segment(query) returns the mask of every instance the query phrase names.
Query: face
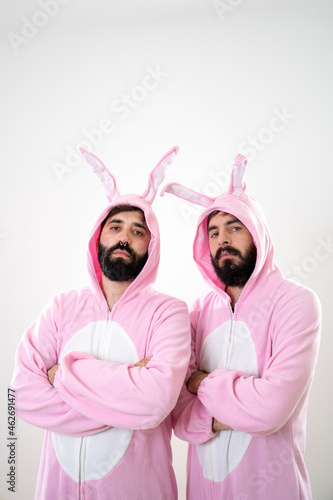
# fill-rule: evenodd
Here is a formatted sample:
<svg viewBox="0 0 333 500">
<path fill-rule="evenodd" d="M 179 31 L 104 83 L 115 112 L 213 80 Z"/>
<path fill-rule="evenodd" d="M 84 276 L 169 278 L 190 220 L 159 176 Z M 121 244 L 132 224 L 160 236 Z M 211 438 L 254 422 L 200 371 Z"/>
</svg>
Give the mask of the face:
<svg viewBox="0 0 333 500">
<path fill-rule="evenodd" d="M 119 212 L 107 220 L 102 230 L 98 244 L 98 257 L 101 268 L 103 274 L 112 281 L 128 281 L 134 279 L 141 271 L 148 257 L 148 248 L 151 236 L 146 224 L 140 211 Z"/>
<path fill-rule="evenodd" d="M 246 227 L 233 215 L 222 212 L 218 212 L 217 214 L 211 217 L 208 226 L 209 247 L 213 266 L 218 277 L 226 286 L 244 286 L 251 275 L 254 269 L 256 261 L 256 248 L 251 234 Z"/>
</svg>

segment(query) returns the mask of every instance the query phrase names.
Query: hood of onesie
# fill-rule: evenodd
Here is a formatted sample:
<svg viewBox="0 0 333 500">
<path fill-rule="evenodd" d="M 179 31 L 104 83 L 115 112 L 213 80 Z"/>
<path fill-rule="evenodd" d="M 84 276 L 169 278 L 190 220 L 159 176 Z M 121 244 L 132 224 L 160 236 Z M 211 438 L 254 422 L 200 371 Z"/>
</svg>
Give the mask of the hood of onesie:
<svg viewBox="0 0 333 500">
<path fill-rule="evenodd" d="M 104 300 L 104 296 L 100 287 L 100 283 L 102 274 L 98 259 L 97 246 L 101 230 L 101 225 L 113 207 L 120 205 L 128 205 L 140 208 L 144 214 L 147 226 L 151 234 L 151 238 L 148 249 L 148 258 L 142 270 L 134 280 L 123 295 L 122 300 L 132 296 L 138 293 L 147 286 L 156 280 L 160 256 L 160 239 L 158 223 L 154 212 L 151 205 L 155 198 L 158 187 L 164 179 L 167 167 L 172 163 L 178 151 L 178 147 L 174 147 L 167 153 L 162 158 L 150 174 L 148 181 L 148 187 L 142 195 L 132 194 L 121 194 L 119 193 L 115 179 L 100 159 L 91 153 L 82 149 L 80 151 L 85 160 L 93 170 L 96 175 L 105 188 L 109 202 L 98 218 L 90 234 L 87 258 L 87 265 L 92 284 L 93 290 L 97 297 Z"/>
<path fill-rule="evenodd" d="M 257 250 L 257 256 L 255 268 L 242 292 L 242 301 L 255 286 L 267 284 L 268 280 L 274 279 L 280 272 L 274 261 L 274 249 L 272 239 L 266 223 L 265 216 L 259 204 L 246 193 L 246 185 L 244 181 L 244 177 L 247 164 L 247 158 L 239 154 L 235 159 L 231 176 L 230 186 L 228 191 L 214 198 L 203 195 L 178 184 L 172 183 L 165 186 L 161 194 L 168 192 L 186 200 L 205 207 L 198 221 L 193 247 L 193 257 L 206 282 L 217 291 L 224 291 L 225 287 L 218 278 L 211 262 L 207 228 L 207 221 L 209 214 L 216 210 L 222 211 L 231 214 L 241 221 L 250 232 Z"/>
</svg>

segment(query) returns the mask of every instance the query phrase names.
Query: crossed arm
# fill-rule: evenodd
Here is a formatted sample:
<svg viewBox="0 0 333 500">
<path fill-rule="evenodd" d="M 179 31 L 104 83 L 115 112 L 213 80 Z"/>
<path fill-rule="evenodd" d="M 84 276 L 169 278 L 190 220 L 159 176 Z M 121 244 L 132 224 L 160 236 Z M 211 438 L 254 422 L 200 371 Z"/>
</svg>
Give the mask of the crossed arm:
<svg viewBox="0 0 333 500">
<path fill-rule="evenodd" d="M 187 390 L 193 394 L 196 395 L 199 387 L 201 383 L 209 374 L 205 372 L 198 370 L 192 374 L 187 383 Z M 213 416 L 212 423 L 212 431 L 232 430 L 232 428 L 231 427 L 220 422 L 214 417 Z"/>
<path fill-rule="evenodd" d="M 36 322 L 26 331 L 18 347 L 12 383 L 17 392 L 17 406 L 18 416 L 29 423 L 50 431 L 73 435 L 88 435 L 105 430 L 111 426 L 133 429 L 150 429 L 155 427 L 165 419 L 176 403 L 178 394 L 185 376 L 189 353 L 189 318 L 186 304 L 175 299 L 159 304 L 155 315 L 153 328 L 149 341 L 149 352 L 155 354 L 153 358 L 135 360 L 131 363 L 121 363 L 99 360 L 84 352 L 72 351 L 66 354 L 59 360 L 63 331 L 61 321 L 67 309 L 75 307 L 77 299 L 76 294 L 71 302 L 66 294 L 66 303 L 61 296 L 54 299 L 47 305 Z"/>
<path fill-rule="evenodd" d="M 187 385 L 183 387 L 178 403 L 173 412 L 173 423 L 175 435 L 180 438 L 193 444 L 200 444 L 214 437 L 214 433 L 220 423 L 226 422 L 231 428 L 256 436 L 269 435 L 279 430 L 291 417 L 297 406 L 302 403 L 307 396 L 312 380 L 317 359 L 320 335 L 321 309 L 317 298 L 310 290 L 291 288 L 277 303 L 272 316 L 270 329 L 267 333 L 267 343 L 271 344 L 272 353 L 263 363 L 259 378 L 239 370 L 216 369 L 209 374 L 198 370 L 198 360 L 196 354 L 196 319 L 193 312 L 192 354 Z"/>
<path fill-rule="evenodd" d="M 59 364 L 55 364 L 52 368 L 47 371 L 48 380 L 53 387 L 54 384 L 54 380 L 56 373 L 59 368 L 60 365 Z M 151 354 L 151 356 L 144 358 L 136 363 L 134 366 L 137 367 L 145 367 L 151 359 L 153 357 Z"/>
</svg>

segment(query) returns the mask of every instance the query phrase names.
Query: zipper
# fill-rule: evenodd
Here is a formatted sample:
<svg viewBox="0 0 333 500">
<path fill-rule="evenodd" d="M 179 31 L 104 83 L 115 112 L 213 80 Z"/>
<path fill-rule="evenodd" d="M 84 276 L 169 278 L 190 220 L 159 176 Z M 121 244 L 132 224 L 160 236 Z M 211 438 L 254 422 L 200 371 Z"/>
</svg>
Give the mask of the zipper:
<svg viewBox="0 0 333 500">
<path fill-rule="evenodd" d="M 233 351 L 234 345 L 235 322 L 234 319 L 234 313 L 229 300 L 230 318 L 230 323 L 228 343 L 226 351 L 222 356 L 221 360 L 223 369 L 228 369 L 229 361 Z M 214 485 L 218 484 L 216 481 L 216 462 L 214 461 L 213 442 L 215 440 L 211 440 L 206 443 L 206 447 L 208 458 L 209 463 L 211 470 L 212 480 Z M 230 434 L 231 435 L 233 431 L 231 429 Z M 222 431 L 226 433 L 228 431 Z M 215 491 L 214 493 L 214 499 L 215 497 Z"/>
<path fill-rule="evenodd" d="M 78 500 L 82 500 L 82 486 L 85 482 L 84 477 L 85 462 L 86 446 L 86 440 L 85 436 L 82 436 L 81 439 L 79 455 L 79 496 Z M 99 359 L 103 359 L 102 355 L 105 350 L 105 346 L 108 338 L 108 332 L 110 328 L 110 320 L 114 313 L 115 305 L 111 311 L 108 307 L 107 312 L 107 322 L 103 337 L 101 343 L 99 347 L 98 355 Z"/>
<path fill-rule="evenodd" d="M 233 352 L 234 347 L 235 333 L 234 311 L 231 306 L 230 302 L 229 301 L 229 306 L 231 314 L 231 320 L 229 333 L 228 346 L 227 350 L 226 357 L 225 369 L 228 369 L 229 365 L 229 361 Z"/>
<path fill-rule="evenodd" d="M 99 346 L 98 353 L 98 359 L 103 359 L 103 353 L 105 352 L 107 340 L 108 338 L 108 332 L 110 328 L 111 311 L 110 311 L 108 307 L 107 312 L 107 316 L 106 327 L 102 338 Z"/>
</svg>

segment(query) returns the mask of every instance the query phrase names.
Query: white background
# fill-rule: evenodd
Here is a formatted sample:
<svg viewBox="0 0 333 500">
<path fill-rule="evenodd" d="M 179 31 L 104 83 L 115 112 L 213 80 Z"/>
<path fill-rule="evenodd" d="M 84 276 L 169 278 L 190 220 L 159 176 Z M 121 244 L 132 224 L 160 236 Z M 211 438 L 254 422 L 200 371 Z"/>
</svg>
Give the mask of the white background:
<svg viewBox="0 0 333 500">
<path fill-rule="evenodd" d="M 48 8 L 33 0 L 15 0 L 2 7 L 1 24 L 2 91 L 1 96 L 1 137 L 2 141 L 0 210 L 1 322 L 1 470 L 0 497 L 5 499 L 32 500 L 44 431 L 19 421 L 17 427 L 18 493 L 8 493 L 5 475 L 7 471 L 7 388 L 10 384 L 15 349 L 25 329 L 33 322 L 46 302 L 57 292 L 88 284 L 85 249 L 92 224 L 107 202 L 103 189 L 83 162 L 70 163 L 69 148 L 76 149 L 81 140 L 107 118 L 112 124 L 112 131 L 93 135 L 92 151 L 101 157 L 115 176 L 121 192 L 143 193 L 149 173 L 163 154 L 178 143 L 180 151 L 165 180 L 178 182 L 210 195 L 226 190 L 227 166 L 240 149 L 250 158 L 246 180 L 249 193 L 262 204 L 275 242 L 277 262 L 284 271 L 319 294 L 323 309 L 323 325 L 320 355 L 308 409 L 306 458 L 315 500 L 333 499 L 331 454 L 332 448 L 332 278 L 333 248 L 332 207 L 332 42 L 333 12 L 330 0 L 225 0 L 226 10 L 206 0 L 133 0 L 111 1 L 63 0 Z M 161 227 L 162 253 L 157 288 L 190 302 L 207 289 L 192 260 L 191 248 L 198 211 L 169 194 L 153 203 Z M 186 444 L 174 438 L 173 445 L 180 500 L 184 499 Z M 67 169 L 62 175 L 55 171 L 56 161 Z M 161 75 L 154 79 L 146 76 L 154 70 Z M 274 119 L 278 112 L 284 119 Z"/>
</svg>

